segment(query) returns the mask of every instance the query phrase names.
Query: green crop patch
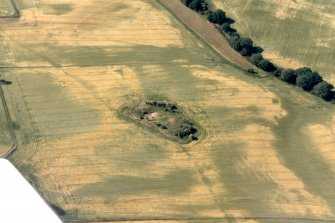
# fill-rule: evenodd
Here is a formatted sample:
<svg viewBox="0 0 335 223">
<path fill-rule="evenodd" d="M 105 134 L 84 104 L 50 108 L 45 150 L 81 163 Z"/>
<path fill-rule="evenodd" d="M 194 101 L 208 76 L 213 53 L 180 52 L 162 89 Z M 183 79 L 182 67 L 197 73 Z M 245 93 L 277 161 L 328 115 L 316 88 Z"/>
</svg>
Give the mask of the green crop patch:
<svg viewBox="0 0 335 223">
<path fill-rule="evenodd" d="M 14 0 L 0 0 L 0 19 L 3 18 L 14 17 L 18 16 L 18 12 L 15 5 Z"/>
</svg>

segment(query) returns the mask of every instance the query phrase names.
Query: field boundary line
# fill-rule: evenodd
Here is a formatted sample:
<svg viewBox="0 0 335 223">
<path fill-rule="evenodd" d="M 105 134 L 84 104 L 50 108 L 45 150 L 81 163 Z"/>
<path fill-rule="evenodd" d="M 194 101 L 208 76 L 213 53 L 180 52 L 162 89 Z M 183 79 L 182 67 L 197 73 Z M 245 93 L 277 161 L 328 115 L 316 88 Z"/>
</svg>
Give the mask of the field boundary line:
<svg viewBox="0 0 335 223">
<path fill-rule="evenodd" d="M 161 5 L 188 30 L 200 39 L 220 56 L 224 58 L 234 65 L 244 70 L 253 69 L 260 70 L 252 64 L 233 49 L 228 43 L 226 38 L 219 33 L 215 26 L 207 21 L 205 21 L 196 13 L 188 8 L 179 0 L 155 0 Z"/>
<path fill-rule="evenodd" d="M 4 94 L 3 87 L 2 89 L 2 84 L 0 84 L 0 94 L 1 102 L 3 106 L 4 111 L 7 122 L 8 131 L 9 131 L 11 138 L 14 144 L 9 152 L 4 156 L 6 159 L 12 154 L 15 152 L 18 146 L 18 143 L 15 131 L 14 130 L 11 125 L 13 124 L 12 119 L 10 115 L 9 109 L 8 109 L 6 100 Z"/>
<path fill-rule="evenodd" d="M 19 145 L 16 144 L 12 145 L 11 149 L 4 155 L 4 159 L 9 159 L 10 156 L 17 150 L 18 146 Z"/>
<path fill-rule="evenodd" d="M 272 217 L 268 216 L 263 216 L 247 217 L 249 216 L 243 217 L 238 217 L 229 216 L 225 217 L 211 217 L 205 218 L 207 217 L 200 218 L 202 217 L 196 218 L 189 217 L 181 218 L 172 218 L 174 217 L 168 218 L 170 217 L 162 218 L 146 218 L 148 219 L 142 218 L 121 218 L 93 220 L 86 221 L 84 220 L 70 220 L 62 219 L 67 223 L 90 223 L 119 222 L 145 222 L 166 221 L 206 221 L 221 220 L 225 220 L 227 221 L 231 219 L 234 220 L 275 220 L 288 221 L 309 222 L 335 222 L 335 219 L 310 218 L 304 217 L 282 217 L 276 216 Z"/>
</svg>

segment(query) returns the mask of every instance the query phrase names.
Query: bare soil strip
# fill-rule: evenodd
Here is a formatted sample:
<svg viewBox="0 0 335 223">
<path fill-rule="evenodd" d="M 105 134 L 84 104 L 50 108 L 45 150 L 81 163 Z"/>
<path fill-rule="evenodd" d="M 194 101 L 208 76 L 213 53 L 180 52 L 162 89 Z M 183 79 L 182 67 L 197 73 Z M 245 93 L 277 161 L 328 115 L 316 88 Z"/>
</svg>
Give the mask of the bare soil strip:
<svg viewBox="0 0 335 223">
<path fill-rule="evenodd" d="M 233 63 L 236 64 L 244 69 L 258 69 L 252 65 L 248 60 L 243 57 L 232 48 L 227 41 L 224 36 L 221 35 L 217 30 L 214 25 L 206 21 L 197 14 L 183 5 L 180 0 L 157 0 L 164 6 L 173 14 L 185 25 L 202 39 L 221 55 Z"/>
</svg>

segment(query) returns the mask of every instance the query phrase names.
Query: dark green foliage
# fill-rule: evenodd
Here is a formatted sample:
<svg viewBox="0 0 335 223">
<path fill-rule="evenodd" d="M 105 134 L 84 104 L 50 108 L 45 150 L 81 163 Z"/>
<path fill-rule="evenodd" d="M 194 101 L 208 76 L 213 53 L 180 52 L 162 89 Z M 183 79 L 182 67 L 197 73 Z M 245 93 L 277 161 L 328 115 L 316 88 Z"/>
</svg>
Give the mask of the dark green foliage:
<svg viewBox="0 0 335 223">
<path fill-rule="evenodd" d="M 281 80 L 288 83 L 292 84 L 296 84 L 296 80 L 297 76 L 295 71 L 291 69 L 284 69 L 286 70 L 282 70 L 280 75 L 279 78 Z"/>
<path fill-rule="evenodd" d="M 1 79 L 0 82 L 0 84 L 4 85 L 8 85 L 12 84 L 12 81 L 8 81 L 8 80 Z"/>
<path fill-rule="evenodd" d="M 181 139 L 182 139 L 186 137 L 192 137 L 193 141 L 194 139 L 195 141 L 194 134 L 198 132 L 199 131 L 195 128 L 193 123 L 187 120 L 183 120 L 183 122 L 179 127 L 179 129 L 175 132 L 175 136 L 177 136 Z"/>
<path fill-rule="evenodd" d="M 242 49 L 240 42 L 241 42 L 241 38 L 238 36 L 234 36 L 231 40 L 231 45 L 236 51 L 240 52 Z"/>
<path fill-rule="evenodd" d="M 230 27 L 230 23 L 226 22 L 224 23 L 220 26 L 220 30 L 228 34 L 232 32 L 236 32 L 236 30 Z"/>
<path fill-rule="evenodd" d="M 253 46 L 253 41 L 249 38 L 241 38 L 240 44 L 242 49 L 240 53 L 244 56 L 250 56 L 252 54 Z"/>
<path fill-rule="evenodd" d="M 327 101 L 334 99 L 334 92 L 331 90 L 334 89 L 334 86 L 324 81 L 323 81 L 314 86 L 314 87 L 311 92 L 312 93 L 318 96 Z"/>
<path fill-rule="evenodd" d="M 225 22 L 226 18 L 225 12 L 219 9 L 214 12 L 210 13 L 208 16 L 208 20 L 212 23 L 218 24 L 221 25 Z"/>
<path fill-rule="evenodd" d="M 195 11 L 200 11 L 198 12 L 203 11 L 204 11 L 204 0 L 194 0 L 187 6 L 190 8 Z"/>
<path fill-rule="evenodd" d="M 183 4 L 187 6 L 188 8 L 189 4 L 194 0 L 182 0 Z"/>
<path fill-rule="evenodd" d="M 238 32 L 233 32 L 232 34 L 231 32 L 230 39 L 230 43 L 233 44 L 231 43 L 237 40 L 235 39 L 240 39 L 241 38 Z"/>
<path fill-rule="evenodd" d="M 257 54 L 253 54 L 250 58 L 251 62 L 258 67 L 261 60 L 263 60 L 263 57 L 261 53 L 255 53 Z"/>
<path fill-rule="evenodd" d="M 299 76 L 300 76 L 307 73 L 312 73 L 313 72 L 310 68 L 306 67 L 304 67 L 296 69 L 296 75 Z"/>
<path fill-rule="evenodd" d="M 322 77 L 316 72 L 312 71 L 312 69 L 307 67 L 304 67 L 300 68 L 295 71 L 297 76 L 297 85 L 302 88 L 306 91 L 311 91 L 315 85 L 316 85 L 322 81 Z"/>
<path fill-rule="evenodd" d="M 238 36 L 237 36 L 231 39 L 231 46 L 238 52 L 244 56 L 249 56 L 249 55 L 251 52 L 252 44 L 252 40 L 249 38 L 241 38 Z"/>
<path fill-rule="evenodd" d="M 321 76 L 317 72 L 313 72 L 311 68 L 303 67 L 295 70 L 278 68 L 268 60 L 263 58 L 262 54 L 263 50 L 261 47 L 253 46 L 253 41 L 249 38 L 242 38 L 237 31 L 231 27 L 231 24 L 236 22 L 226 16 L 225 12 L 219 9 L 214 12 L 208 11 L 208 5 L 206 0 L 181 0 L 185 5 L 196 11 L 200 11 L 204 14 L 208 14 L 208 20 L 212 23 L 220 25 L 219 28 L 220 32 L 228 35 L 231 47 L 243 56 L 247 57 L 254 65 L 263 70 L 272 74 L 281 80 L 290 84 L 296 85 L 307 91 L 313 91 L 311 92 L 327 101 L 335 100 L 335 94 L 333 90 L 334 86 L 324 81 L 323 81 Z M 254 73 L 254 69 L 249 69 L 247 73 Z"/>
<path fill-rule="evenodd" d="M 266 59 L 263 59 L 259 62 L 258 67 L 261 69 L 268 72 L 273 72 L 277 69 L 270 61 Z"/>
<path fill-rule="evenodd" d="M 311 91 L 315 85 L 316 85 L 322 81 L 322 77 L 316 72 L 309 72 L 309 71 L 306 73 L 300 73 L 300 74 L 297 78 L 296 82 L 297 86 L 301 87 L 303 90 L 307 91 Z"/>
<path fill-rule="evenodd" d="M 249 38 L 241 38 L 238 33 L 234 33 L 231 37 L 231 46 L 242 55 L 245 56 L 251 56 L 254 51 L 255 47 L 253 45 L 253 41 Z"/>
<path fill-rule="evenodd" d="M 283 70 L 284 69 L 279 68 L 273 72 L 273 74 L 274 76 L 279 78 L 280 77 Z"/>
</svg>

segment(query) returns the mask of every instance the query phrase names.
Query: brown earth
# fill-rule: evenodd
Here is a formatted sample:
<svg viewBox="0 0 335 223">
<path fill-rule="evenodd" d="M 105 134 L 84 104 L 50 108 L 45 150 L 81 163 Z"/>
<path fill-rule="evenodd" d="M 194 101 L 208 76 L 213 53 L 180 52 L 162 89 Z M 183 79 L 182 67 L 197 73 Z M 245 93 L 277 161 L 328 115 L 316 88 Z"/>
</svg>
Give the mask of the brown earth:
<svg viewBox="0 0 335 223">
<path fill-rule="evenodd" d="M 224 36 L 218 32 L 215 26 L 202 18 L 196 13 L 183 5 L 180 0 L 157 0 L 164 6 L 173 14 L 185 25 L 195 33 L 214 49 L 218 53 L 233 63 L 236 64 L 245 69 L 258 69 L 252 65 L 249 61 L 236 52 L 228 43 Z"/>
</svg>

